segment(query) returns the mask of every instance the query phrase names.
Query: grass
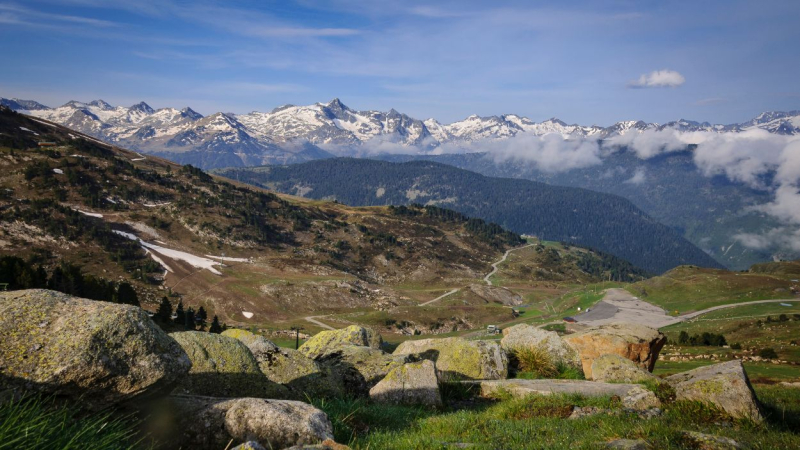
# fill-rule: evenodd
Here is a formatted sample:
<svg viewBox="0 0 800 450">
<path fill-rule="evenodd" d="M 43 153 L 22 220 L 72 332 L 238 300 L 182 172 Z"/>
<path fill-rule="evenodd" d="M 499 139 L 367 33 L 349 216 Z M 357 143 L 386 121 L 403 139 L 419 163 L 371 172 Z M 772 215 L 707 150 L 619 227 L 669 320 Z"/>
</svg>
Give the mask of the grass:
<svg viewBox="0 0 800 450">
<path fill-rule="evenodd" d="M 700 268 L 693 266 L 680 266 L 662 275 L 628 286 L 629 291 L 647 301 L 663 307 L 672 313 L 676 311 L 680 314 L 700 310 L 719 305 L 745 302 L 758 300 L 788 298 L 792 297 L 789 288 L 792 284 L 789 280 L 769 274 L 759 273 L 738 272 L 716 269 Z"/>
<path fill-rule="evenodd" d="M 78 408 L 55 404 L 52 400 L 35 397 L 29 397 L 18 401 L 10 401 L 0 404 L 0 449 L 96 450 L 131 450 L 139 448 L 135 428 L 137 424 L 131 420 L 115 418 L 109 413 L 83 415 Z"/>
<path fill-rule="evenodd" d="M 715 409 L 695 402 L 674 402 L 665 406 L 663 416 L 648 420 L 623 411 L 619 402 L 611 398 L 554 395 L 550 396 L 532 396 L 520 399 L 505 398 L 495 403 L 481 402 L 468 409 L 447 408 L 442 411 L 411 407 L 375 405 L 363 400 L 342 400 L 316 404 L 332 418 L 336 441 L 349 444 L 353 449 L 451 449 L 461 445 L 479 449 L 595 449 L 614 439 L 645 439 L 652 449 L 675 449 L 696 448 L 687 444 L 682 433 L 687 430 L 728 437 L 755 449 L 800 448 L 800 436 L 797 425 L 800 414 L 800 391 L 774 386 L 756 386 L 769 420 L 762 424 L 731 420 Z M 566 419 L 575 406 L 593 406 L 610 410 L 614 414 L 600 414 L 573 420 Z"/>
</svg>

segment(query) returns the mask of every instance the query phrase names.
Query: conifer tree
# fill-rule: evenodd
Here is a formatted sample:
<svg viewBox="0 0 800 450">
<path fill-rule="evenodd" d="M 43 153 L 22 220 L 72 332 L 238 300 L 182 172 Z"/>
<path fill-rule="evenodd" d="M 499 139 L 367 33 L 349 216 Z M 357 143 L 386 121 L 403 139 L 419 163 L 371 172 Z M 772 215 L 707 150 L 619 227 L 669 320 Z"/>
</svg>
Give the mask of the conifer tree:
<svg viewBox="0 0 800 450">
<path fill-rule="evenodd" d="M 182 302 L 182 300 L 180 300 L 176 308 L 175 313 L 176 317 L 174 320 L 175 324 L 182 326 L 186 325 L 185 324 L 185 313 L 184 308 Z"/>
<path fill-rule="evenodd" d="M 156 318 L 163 323 L 167 323 L 171 320 L 172 312 L 172 307 L 170 302 L 167 297 L 162 297 L 162 299 L 155 317 Z"/>
<path fill-rule="evenodd" d="M 195 330 L 195 312 L 193 308 L 189 307 L 186 311 L 185 316 L 184 326 L 186 330 Z"/>
<path fill-rule="evenodd" d="M 126 282 L 123 282 L 119 284 L 116 295 L 117 299 L 117 303 L 139 306 L 138 298 L 136 292 L 130 284 Z M 169 305 L 170 309 L 170 313 L 167 317 L 167 321 L 171 312 L 171 305 Z"/>
<path fill-rule="evenodd" d="M 209 329 L 209 332 L 218 334 L 222 332 L 222 328 L 219 323 L 218 317 L 215 315 L 213 319 L 212 323 Z"/>
<path fill-rule="evenodd" d="M 196 317 L 200 319 L 203 323 L 204 322 L 207 320 L 207 312 L 201 305 L 196 314 Z"/>
</svg>

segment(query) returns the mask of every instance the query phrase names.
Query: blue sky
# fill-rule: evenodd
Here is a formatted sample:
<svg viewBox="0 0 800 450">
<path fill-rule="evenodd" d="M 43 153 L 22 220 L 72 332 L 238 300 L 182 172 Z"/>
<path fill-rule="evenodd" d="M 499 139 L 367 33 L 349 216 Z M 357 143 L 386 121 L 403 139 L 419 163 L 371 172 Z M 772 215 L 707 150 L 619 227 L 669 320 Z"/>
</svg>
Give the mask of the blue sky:
<svg viewBox="0 0 800 450">
<path fill-rule="evenodd" d="M 517 113 L 540 121 L 554 116 L 570 123 L 608 125 L 619 120 L 638 119 L 660 122 L 682 118 L 723 123 L 745 121 L 763 110 L 800 110 L 800 1 L 699 1 L 474 2 L 465 0 L 450 2 L 327 0 L 218 2 L 165 0 L 106 1 L 102 0 L 0 1 L 0 96 L 34 99 L 54 107 L 71 99 L 88 101 L 99 97 L 113 104 L 130 105 L 143 100 L 155 107 L 190 106 L 202 113 L 266 111 L 283 104 L 308 104 L 337 97 L 356 109 L 396 109 L 418 118 L 434 117 L 447 123 L 474 114 L 485 115 Z"/>
</svg>

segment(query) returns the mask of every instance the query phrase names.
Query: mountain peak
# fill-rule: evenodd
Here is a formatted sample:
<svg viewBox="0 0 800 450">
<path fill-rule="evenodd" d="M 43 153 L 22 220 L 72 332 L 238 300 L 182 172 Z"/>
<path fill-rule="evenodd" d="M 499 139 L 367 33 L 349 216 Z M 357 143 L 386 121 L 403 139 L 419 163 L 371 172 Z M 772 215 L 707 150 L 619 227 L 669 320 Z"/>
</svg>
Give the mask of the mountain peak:
<svg viewBox="0 0 800 450">
<path fill-rule="evenodd" d="M 192 120 L 197 120 L 203 118 L 202 114 L 198 113 L 189 107 L 184 107 L 180 112 L 185 116 L 191 119 Z"/>
<path fill-rule="evenodd" d="M 330 107 L 331 108 L 346 109 L 347 107 L 343 104 L 339 98 L 335 98 L 328 102 L 326 106 Z"/>
<path fill-rule="evenodd" d="M 87 104 L 89 105 L 98 107 L 104 110 L 110 110 L 114 108 L 108 103 L 101 99 L 97 99 L 90 102 Z"/>
<path fill-rule="evenodd" d="M 152 114 L 155 112 L 148 104 L 143 101 L 139 103 L 134 105 L 129 108 L 131 111 L 135 111 L 142 112 L 148 114 Z"/>
</svg>

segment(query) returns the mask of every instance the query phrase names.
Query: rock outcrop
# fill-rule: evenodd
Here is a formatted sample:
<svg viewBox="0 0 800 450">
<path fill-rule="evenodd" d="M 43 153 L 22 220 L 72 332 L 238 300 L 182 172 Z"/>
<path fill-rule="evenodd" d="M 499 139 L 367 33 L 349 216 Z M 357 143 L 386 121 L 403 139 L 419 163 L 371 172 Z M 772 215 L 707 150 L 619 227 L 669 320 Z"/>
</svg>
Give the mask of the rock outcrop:
<svg viewBox="0 0 800 450">
<path fill-rule="evenodd" d="M 592 364 L 595 359 L 606 354 L 617 354 L 632 361 L 645 370 L 652 372 L 659 353 L 666 341 L 666 337 L 656 330 L 642 325 L 634 324 L 612 324 L 591 328 L 582 332 L 565 336 L 564 340 L 577 351 L 580 357 L 586 379 L 592 379 Z"/>
<path fill-rule="evenodd" d="M 508 361 L 506 353 L 496 341 L 473 341 L 455 337 L 450 338 L 414 340 L 401 343 L 393 354 L 407 356 L 418 359 L 427 359 L 434 362 L 441 380 L 446 381 L 461 379 L 505 379 L 508 374 Z"/>
<path fill-rule="evenodd" d="M 576 350 L 565 342 L 565 340 L 555 332 L 544 330 L 540 328 L 525 324 L 520 324 L 502 330 L 504 336 L 501 342 L 502 348 L 508 352 L 521 348 L 543 348 L 548 354 L 552 356 L 555 363 L 561 362 L 570 366 L 577 368 L 581 368 L 582 366 L 580 358 Z"/>
<path fill-rule="evenodd" d="M 15 389 L 22 388 L 77 400 L 90 409 L 100 409 L 131 399 L 167 393 L 189 372 L 192 363 L 180 346 L 150 320 L 145 312 L 137 307 L 78 298 L 49 290 L 25 290 L 0 293 L 0 387 Z"/>
<path fill-rule="evenodd" d="M 593 361 L 591 370 L 593 380 L 605 382 L 628 383 L 640 383 L 659 380 L 658 378 L 638 366 L 632 361 L 616 354 L 607 354 L 599 357 Z"/>
<path fill-rule="evenodd" d="M 352 325 L 345 328 L 337 330 L 322 331 L 312 337 L 299 347 L 299 351 L 309 358 L 314 358 L 338 349 L 345 346 L 363 346 L 375 349 L 380 349 L 382 343 L 382 339 L 379 333 L 371 329 L 355 325 Z"/>
<path fill-rule="evenodd" d="M 661 406 L 660 402 L 652 392 L 637 384 L 608 383 L 578 380 L 556 380 L 544 379 L 536 380 L 511 379 L 507 380 L 489 380 L 472 382 L 480 385 L 481 395 L 492 398 L 500 393 L 508 393 L 515 397 L 523 397 L 533 394 L 541 395 L 562 394 L 578 394 L 588 397 L 618 396 L 621 400 L 624 407 L 637 410 L 644 410 Z"/>
<path fill-rule="evenodd" d="M 369 395 L 369 390 L 385 377 L 388 373 L 407 362 L 407 358 L 402 356 L 398 357 L 370 347 L 356 346 L 342 346 L 337 350 L 319 356 L 316 360 L 324 370 L 328 371 L 338 385 L 342 386 L 345 393 L 350 396 L 361 397 Z"/>
<path fill-rule="evenodd" d="M 381 403 L 400 404 L 421 405 L 437 407 L 443 405 L 439 389 L 436 369 L 433 362 L 426 360 L 418 362 L 405 364 L 391 371 L 376 385 L 369 392 L 370 398 L 374 401 Z"/>
<path fill-rule="evenodd" d="M 708 403 L 721 409 L 734 418 L 744 418 L 760 422 L 763 418 L 759 410 L 757 399 L 742 364 L 738 359 L 726 362 L 698 368 L 687 372 L 676 374 L 666 378 L 666 382 L 674 387 L 676 394 L 676 400 L 693 400 Z"/>
<path fill-rule="evenodd" d="M 176 332 L 170 335 L 179 343 L 191 360 L 192 366 L 188 376 L 180 383 L 175 392 L 180 394 L 203 395 L 218 397 L 240 397 L 285 398 L 290 396 L 288 390 L 283 386 L 270 380 L 262 373 L 256 360 L 252 353 L 240 340 L 216 334 L 196 331 Z"/>
<path fill-rule="evenodd" d="M 318 363 L 296 350 L 281 348 L 262 336 L 256 335 L 248 331 L 236 329 L 237 330 L 227 330 L 221 335 L 239 339 L 248 347 L 255 358 L 262 373 L 266 375 L 271 381 L 284 385 L 293 393 L 295 398 L 303 399 L 308 396 L 316 398 L 323 397 L 334 397 L 342 394 L 342 388 L 335 377 Z"/>
<path fill-rule="evenodd" d="M 174 396 L 170 400 L 174 430 L 179 430 L 179 435 L 172 438 L 178 442 L 169 442 L 172 446 L 185 448 L 217 450 L 225 447 L 232 441 L 233 445 L 253 441 L 267 448 L 284 448 L 296 445 L 317 444 L 333 438 L 331 422 L 325 413 L 303 402 L 286 400 L 272 400 L 253 398 L 221 399 L 206 397 Z"/>
<path fill-rule="evenodd" d="M 489 286 L 485 284 L 473 284 L 468 287 L 473 293 L 482 298 L 488 303 L 495 303 L 507 306 L 517 306 L 522 305 L 524 301 L 522 297 L 509 289 L 503 287 L 493 286 Z"/>
</svg>

